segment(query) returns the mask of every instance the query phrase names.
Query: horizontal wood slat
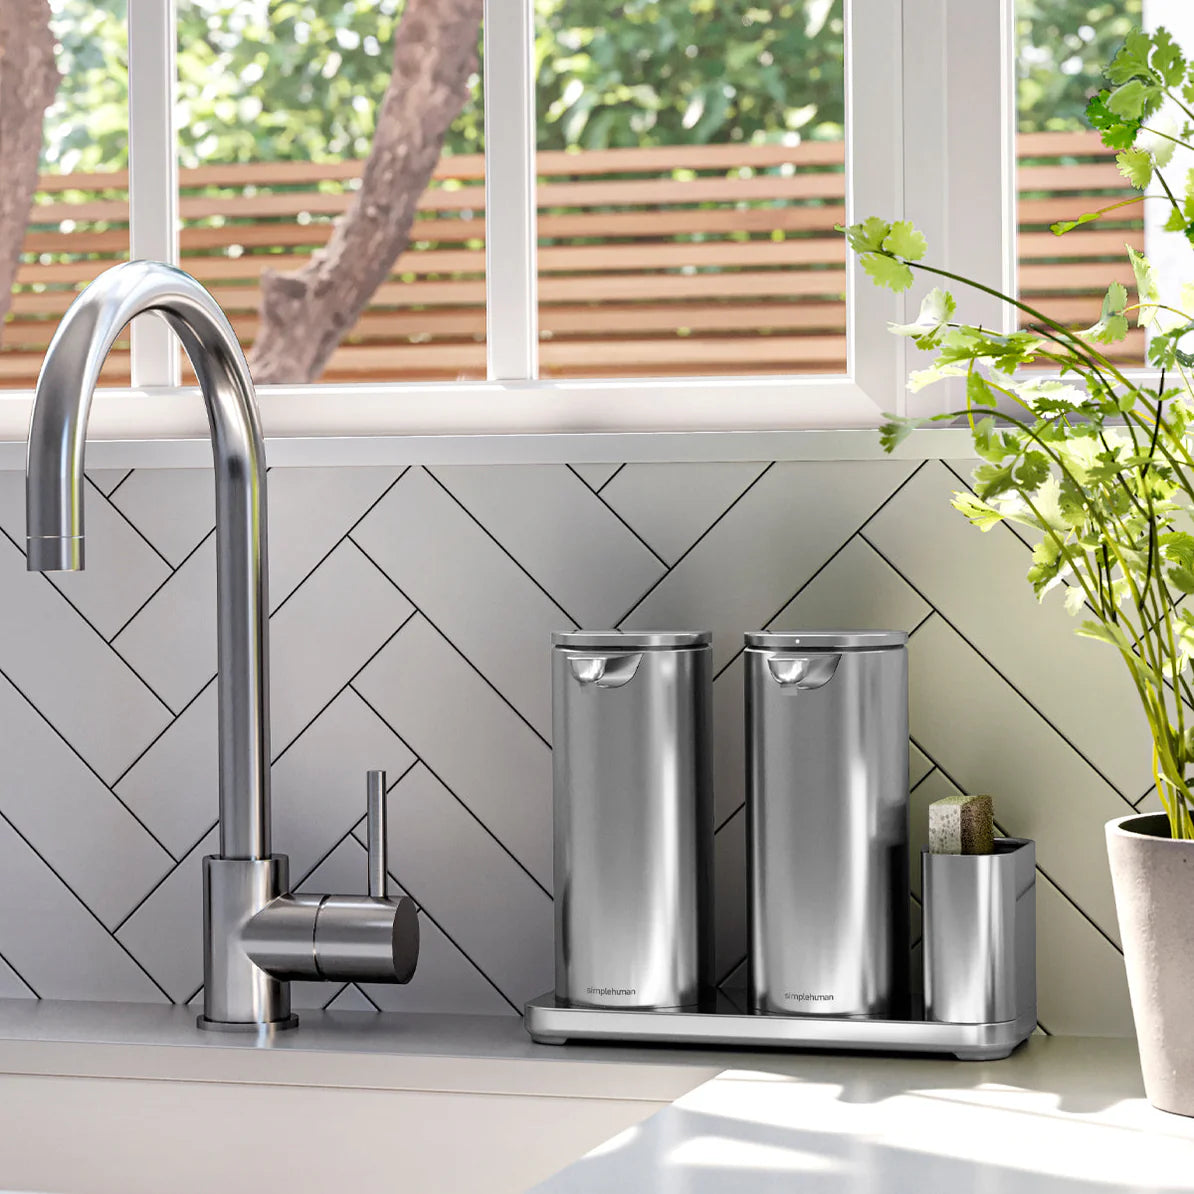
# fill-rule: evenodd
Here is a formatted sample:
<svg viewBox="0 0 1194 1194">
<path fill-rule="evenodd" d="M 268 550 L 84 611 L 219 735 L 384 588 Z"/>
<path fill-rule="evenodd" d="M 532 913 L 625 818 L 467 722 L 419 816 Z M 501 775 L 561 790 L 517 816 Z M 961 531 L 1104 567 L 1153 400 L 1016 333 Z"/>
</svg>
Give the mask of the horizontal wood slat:
<svg viewBox="0 0 1194 1194">
<path fill-rule="evenodd" d="M 845 219 L 841 142 L 806 142 L 793 145 L 673 146 L 539 154 L 541 361 L 548 375 L 606 376 L 766 371 L 841 371 L 845 358 L 845 253 L 835 226 Z M 484 372 L 484 162 L 481 154 L 442 158 L 433 185 L 422 198 L 411 244 L 331 362 L 327 380 L 480 377 Z M 351 204 L 362 161 L 238 163 L 181 170 L 182 264 L 210 287 L 247 346 L 258 333 L 259 278 L 264 269 L 296 270 L 330 238 L 334 222 Z M 1052 318 L 1080 327 L 1095 321 L 1100 293 L 1114 280 L 1132 283 L 1123 245 L 1143 246 L 1139 206 L 1128 206 L 1109 221 L 1056 238 L 1047 225 L 1134 194 L 1114 166 L 1114 152 L 1089 133 L 1040 133 L 1018 137 L 1021 281 L 1025 297 Z M 127 176 L 122 172 L 43 176 L 0 354 L 0 385 L 31 385 L 57 321 L 84 283 L 127 253 Z M 1139 359 L 1144 349 L 1141 332 L 1113 350 L 1119 359 Z M 110 385 L 128 368 L 127 354 L 117 351 L 104 368 Z"/>
</svg>

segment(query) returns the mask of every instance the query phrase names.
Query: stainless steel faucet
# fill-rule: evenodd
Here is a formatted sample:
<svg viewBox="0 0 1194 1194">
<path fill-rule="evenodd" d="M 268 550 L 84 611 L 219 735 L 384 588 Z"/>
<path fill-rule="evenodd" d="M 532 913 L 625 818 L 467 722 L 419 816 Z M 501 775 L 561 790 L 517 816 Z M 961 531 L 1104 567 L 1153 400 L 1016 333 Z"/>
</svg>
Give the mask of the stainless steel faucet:
<svg viewBox="0 0 1194 1194">
<path fill-rule="evenodd" d="M 229 1031 L 289 1028 L 298 1023 L 290 1008 L 290 980 L 409 982 L 420 950 L 417 915 L 411 899 L 386 897 L 385 775 L 368 772 L 368 896 L 290 894 L 287 856 L 271 853 L 266 487 L 265 457 L 253 382 L 234 331 L 212 296 L 188 274 L 162 263 L 135 261 L 112 267 L 94 280 L 69 308 L 49 346 L 36 389 L 29 432 L 27 466 L 27 566 L 30 571 L 78 570 L 84 567 L 83 492 L 85 435 L 92 397 L 103 362 L 119 333 L 135 316 L 151 310 L 162 316 L 178 335 L 196 373 L 207 410 L 214 456 L 217 535 L 219 786 L 220 854 L 203 859 L 205 1005 L 199 1027 Z"/>
</svg>

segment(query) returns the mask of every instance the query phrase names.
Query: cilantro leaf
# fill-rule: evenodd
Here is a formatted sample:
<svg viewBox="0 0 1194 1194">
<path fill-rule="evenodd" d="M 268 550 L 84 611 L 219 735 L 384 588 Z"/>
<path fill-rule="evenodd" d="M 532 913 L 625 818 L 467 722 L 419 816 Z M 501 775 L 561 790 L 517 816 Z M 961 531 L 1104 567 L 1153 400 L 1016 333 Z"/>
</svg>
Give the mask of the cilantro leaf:
<svg viewBox="0 0 1194 1194">
<path fill-rule="evenodd" d="M 1159 101 L 1160 93 L 1158 88 L 1139 79 L 1130 79 L 1111 92 L 1105 102 L 1110 111 L 1126 120 L 1142 121 L 1155 107 Z"/>
<path fill-rule="evenodd" d="M 942 331 L 956 310 L 956 302 L 950 293 L 940 288 L 934 288 L 924 297 L 916 321 L 906 324 L 888 323 L 889 331 L 895 334 L 912 337 L 916 346 L 922 349 L 935 348 L 939 342 Z"/>
<path fill-rule="evenodd" d="M 909 261 L 916 261 L 922 258 L 927 248 L 925 236 L 915 228 L 910 221 L 895 221 L 881 244 L 884 251 Z"/>
<path fill-rule="evenodd" d="M 1110 148 L 1125 149 L 1132 146 L 1139 131 L 1142 121 L 1138 119 L 1128 120 L 1112 111 L 1107 105 L 1110 92 L 1104 88 L 1089 100 L 1086 109 L 1086 117 L 1091 126 L 1099 132 L 1104 145 Z"/>
<path fill-rule="evenodd" d="M 1138 316 L 1138 326 L 1142 327 L 1154 321 L 1158 314 L 1156 305 L 1160 299 L 1159 288 L 1151 264 L 1146 257 L 1129 245 L 1125 245 L 1132 265 L 1137 287 L 1139 307 Z"/>
<path fill-rule="evenodd" d="M 1103 300 L 1100 317 L 1097 323 L 1077 334 L 1108 344 L 1123 340 L 1128 332 L 1128 322 L 1123 313 L 1127 304 L 1127 290 L 1121 283 L 1115 282 L 1110 285 Z"/>
<path fill-rule="evenodd" d="M 886 414 L 887 422 L 880 428 L 880 439 L 881 445 L 886 452 L 890 453 L 917 428 L 924 425 L 929 420 L 924 418 L 917 418 Z"/>
<path fill-rule="evenodd" d="M 1004 515 L 997 509 L 968 492 L 960 492 L 954 491 L 951 503 L 952 507 L 960 512 L 975 526 L 985 533 L 1003 521 Z"/>
<path fill-rule="evenodd" d="M 1154 44 L 1151 60 L 1151 67 L 1167 88 L 1175 88 L 1183 83 L 1187 69 L 1187 62 L 1180 48 L 1175 42 L 1171 33 L 1162 25 L 1154 31 L 1152 39 Z"/>
<path fill-rule="evenodd" d="M 1145 190 L 1152 180 L 1153 170 L 1153 157 L 1147 150 L 1140 148 L 1131 148 L 1116 154 L 1116 161 L 1119 172 L 1138 190 Z"/>
<path fill-rule="evenodd" d="M 845 232 L 850 247 L 859 253 L 881 251 L 884 239 L 890 230 L 890 224 L 876 217 L 869 217 L 864 222 L 845 227 L 838 225 L 836 230 Z"/>
<path fill-rule="evenodd" d="M 913 273 L 907 264 L 885 253 L 879 252 L 864 252 L 860 258 L 861 264 L 877 285 L 888 287 L 897 292 L 906 290 L 913 284 Z"/>
</svg>

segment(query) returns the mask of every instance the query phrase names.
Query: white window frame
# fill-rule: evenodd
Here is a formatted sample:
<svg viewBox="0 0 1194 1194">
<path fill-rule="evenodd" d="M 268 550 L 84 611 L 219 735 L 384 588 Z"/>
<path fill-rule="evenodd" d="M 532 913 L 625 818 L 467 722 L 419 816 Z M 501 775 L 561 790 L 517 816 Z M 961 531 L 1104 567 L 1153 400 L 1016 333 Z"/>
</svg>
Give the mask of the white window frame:
<svg viewBox="0 0 1194 1194">
<path fill-rule="evenodd" d="M 873 286 L 851 254 L 847 271 L 847 368 L 845 374 L 605 380 L 538 379 L 533 0 L 485 0 L 487 375 L 485 382 L 261 386 L 257 392 L 273 464 L 467 460 L 529 460 L 867 458 L 880 454 L 874 430 L 886 412 L 907 410 L 905 342 L 886 333 L 886 321 L 904 317 L 908 303 Z M 1007 286 L 1015 279 L 1014 170 L 1009 0 L 846 0 L 846 220 L 877 214 L 899 219 L 907 209 L 928 234 L 935 259 Z M 130 0 L 130 238 L 132 255 L 178 262 L 178 176 L 174 94 L 175 14 L 173 0 Z M 205 416 L 195 390 L 180 386 L 177 347 L 164 323 L 144 317 L 132 329 L 132 388 L 100 391 L 93 408 L 89 465 L 200 465 L 209 462 Z M 0 398 L 0 466 L 12 464 L 26 424 L 31 392 L 9 391 Z M 962 455 L 964 438 L 942 430 L 919 437 L 911 454 Z"/>
</svg>

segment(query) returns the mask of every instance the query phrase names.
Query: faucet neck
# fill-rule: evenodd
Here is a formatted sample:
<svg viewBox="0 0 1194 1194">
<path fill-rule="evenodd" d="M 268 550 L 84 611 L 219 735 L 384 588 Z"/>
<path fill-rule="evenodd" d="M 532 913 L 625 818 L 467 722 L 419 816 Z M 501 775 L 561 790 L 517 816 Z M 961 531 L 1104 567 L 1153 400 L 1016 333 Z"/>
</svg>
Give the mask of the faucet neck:
<svg viewBox="0 0 1194 1194">
<path fill-rule="evenodd" d="M 215 475 L 217 558 L 220 851 L 224 858 L 263 859 L 270 855 L 268 606 L 266 524 L 266 464 L 255 393 L 246 360 L 228 320 L 209 293 L 188 274 L 162 263 L 135 260 L 103 272 L 72 304 L 50 344 L 37 385 L 30 425 L 27 464 L 28 568 L 37 571 L 81 568 L 84 562 L 83 487 L 85 437 L 91 402 L 103 362 L 122 329 L 136 316 L 150 310 L 164 317 L 180 338 L 198 378 L 208 415 Z"/>
</svg>

